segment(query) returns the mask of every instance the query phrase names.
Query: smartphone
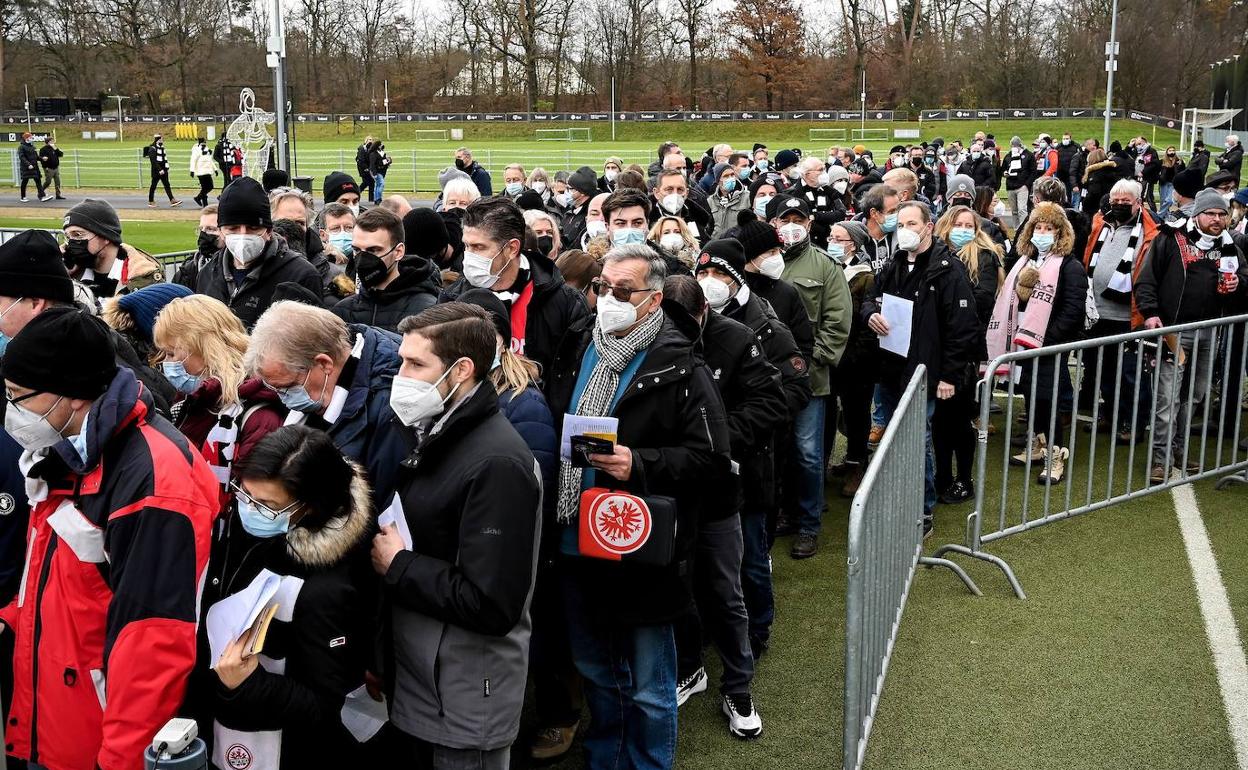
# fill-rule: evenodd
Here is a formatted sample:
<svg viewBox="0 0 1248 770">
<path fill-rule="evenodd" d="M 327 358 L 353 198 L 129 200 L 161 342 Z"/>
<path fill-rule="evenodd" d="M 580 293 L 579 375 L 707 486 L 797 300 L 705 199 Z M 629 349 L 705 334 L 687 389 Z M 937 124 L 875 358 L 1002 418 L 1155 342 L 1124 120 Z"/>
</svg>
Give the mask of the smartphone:
<svg viewBox="0 0 1248 770">
<path fill-rule="evenodd" d="M 588 456 L 592 454 L 612 454 L 614 450 L 614 442 L 598 437 L 586 435 L 575 435 L 570 437 L 571 463 L 574 467 L 590 467 Z"/>
</svg>

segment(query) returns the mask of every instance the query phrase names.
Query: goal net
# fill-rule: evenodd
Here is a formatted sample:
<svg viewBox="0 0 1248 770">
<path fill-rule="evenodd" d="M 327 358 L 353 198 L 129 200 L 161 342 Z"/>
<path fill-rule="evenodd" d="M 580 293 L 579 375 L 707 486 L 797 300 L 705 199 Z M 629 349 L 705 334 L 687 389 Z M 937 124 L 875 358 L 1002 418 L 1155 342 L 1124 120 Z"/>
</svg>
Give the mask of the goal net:
<svg viewBox="0 0 1248 770">
<path fill-rule="evenodd" d="M 1182 118 L 1180 148 L 1180 152 L 1187 153 L 1191 151 L 1196 140 L 1202 138 L 1202 133 L 1207 129 L 1214 129 L 1228 124 L 1234 117 L 1240 113 L 1241 109 L 1212 109 L 1184 108 Z"/>
<path fill-rule="evenodd" d="M 808 136 L 809 140 L 813 142 L 818 141 L 843 141 L 847 139 L 847 130 L 843 128 L 810 128 Z"/>
<path fill-rule="evenodd" d="M 449 131 L 445 129 L 416 129 L 414 133 L 416 141 L 449 141 Z"/>
<path fill-rule="evenodd" d="M 852 137 L 854 140 L 867 141 L 887 141 L 889 138 L 889 129 L 885 128 L 861 128 L 852 130 Z"/>
<path fill-rule="evenodd" d="M 535 138 L 539 141 L 580 141 L 587 142 L 591 141 L 591 128 L 561 128 L 557 129 L 535 129 Z"/>
</svg>

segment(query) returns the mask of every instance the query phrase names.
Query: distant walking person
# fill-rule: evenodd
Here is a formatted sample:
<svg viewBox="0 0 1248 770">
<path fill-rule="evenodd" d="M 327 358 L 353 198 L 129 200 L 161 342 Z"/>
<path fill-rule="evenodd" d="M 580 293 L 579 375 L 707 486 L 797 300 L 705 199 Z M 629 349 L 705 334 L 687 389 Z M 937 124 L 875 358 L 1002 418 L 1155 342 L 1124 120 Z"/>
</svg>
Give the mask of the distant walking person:
<svg viewBox="0 0 1248 770">
<path fill-rule="evenodd" d="M 217 172 L 214 151 L 208 149 L 204 138 L 200 137 L 197 144 L 191 149 L 189 170 L 192 177 L 198 180 L 200 189 L 194 200 L 201 208 L 209 204 L 208 196 L 214 189 L 214 176 Z"/>
<path fill-rule="evenodd" d="M 169 165 L 167 155 L 161 134 L 155 134 L 152 143 L 144 148 L 144 157 L 150 161 L 150 167 L 151 183 L 149 189 L 149 207 L 155 207 L 154 197 L 157 185 L 162 183 L 171 207 L 181 206 L 181 201 L 174 198 L 169 181 Z"/>
<path fill-rule="evenodd" d="M 27 193 L 27 185 L 29 180 L 33 179 L 36 185 L 38 197 L 40 201 L 52 200 L 52 196 L 45 194 L 38 153 L 33 146 L 33 138 L 31 133 L 25 131 L 19 149 L 19 161 L 21 176 L 21 202 L 28 202 Z"/>
<path fill-rule="evenodd" d="M 55 138 L 50 135 L 45 140 L 45 144 L 38 152 L 39 158 L 45 174 L 45 193 L 47 188 L 54 185 L 56 199 L 65 200 L 61 193 L 61 182 L 59 170 L 60 159 L 63 155 L 63 151 L 56 147 Z"/>
<path fill-rule="evenodd" d="M 357 172 L 360 177 L 360 192 L 362 196 L 367 192 L 367 200 L 371 201 L 374 189 L 374 180 L 371 171 L 370 157 L 376 140 L 371 135 L 365 137 L 364 142 L 357 148 L 356 159 Z"/>
</svg>

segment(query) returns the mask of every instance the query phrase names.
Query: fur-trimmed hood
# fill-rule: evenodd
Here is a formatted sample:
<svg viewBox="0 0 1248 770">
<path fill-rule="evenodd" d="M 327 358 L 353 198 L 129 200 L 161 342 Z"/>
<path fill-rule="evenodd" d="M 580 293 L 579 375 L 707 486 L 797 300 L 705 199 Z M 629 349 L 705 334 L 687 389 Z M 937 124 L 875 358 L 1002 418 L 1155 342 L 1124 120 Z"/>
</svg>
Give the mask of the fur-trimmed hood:
<svg viewBox="0 0 1248 770">
<path fill-rule="evenodd" d="M 1070 255 L 1074 248 L 1074 230 L 1061 205 L 1049 202 L 1043 202 L 1036 205 L 1030 214 L 1017 239 L 1017 250 L 1023 257 L 1032 258 L 1036 256 L 1036 250 L 1030 240 L 1036 222 L 1044 222 L 1053 226 L 1057 231 L 1051 253 L 1064 256 Z"/>
<path fill-rule="evenodd" d="M 340 562 L 374 530 L 375 515 L 371 501 L 371 490 L 362 467 L 351 461 L 353 476 L 350 487 L 350 508 L 327 522 L 325 526 L 316 531 L 300 526 L 293 527 L 287 534 L 287 552 L 295 561 L 307 567 L 320 568 L 332 567 Z"/>
</svg>

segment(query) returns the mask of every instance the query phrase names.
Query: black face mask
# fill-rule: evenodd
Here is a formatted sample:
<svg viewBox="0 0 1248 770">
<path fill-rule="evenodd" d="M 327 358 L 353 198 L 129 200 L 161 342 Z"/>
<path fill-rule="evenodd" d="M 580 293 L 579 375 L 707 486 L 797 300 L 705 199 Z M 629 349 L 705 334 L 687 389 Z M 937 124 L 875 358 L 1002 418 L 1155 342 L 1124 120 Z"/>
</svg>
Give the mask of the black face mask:
<svg viewBox="0 0 1248 770">
<path fill-rule="evenodd" d="M 366 287 L 373 288 L 382 282 L 390 272 L 391 266 L 387 264 L 383 258 L 365 251 L 356 252 L 356 276 Z"/>
<path fill-rule="evenodd" d="M 542 235 L 537 238 L 537 248 L 543 255 L 550 256 L 553 248 L 553 236 L 547 235 Z"/>
<path fill-rule="evenodd" d="M 218 249 L 218 236 L 214 234 L 205 232 L 201 232 L 198 236 L 197 245 L 197 249 L 200 253 L 207 254 L 215 253 Z"/>
<path fill-rule="evenodd" d="M 1129 222 L 1134 217 L 1131 204 L 1110 204 L 1105 218 L 1121 223 Z"/>
<path fill-rule="evenodd" d="M 917 168 L 923 166 L 923 158 L 919 157 L 912 157 L 910 161 L 911 165 Z"/>
<path fill-rule="evenodd" d="M 971 199 L 963 198 L 956 198 L 954 199 L 950 199 L 950 206 L 955 206 L 960 205 L 969 207 L 973 208 Z"/>
<path fill-rule="evenodd" d="M 456 158 L 454 162 L 455 166 L 458 170 L 462 171 L 466 169 L 466 164 L 463 159 Z"/>
<path fill-rule="evenodd" d="M 80 268 L 91 268 L 95 263 L 96 256 L 90 252 L 88 243 L 90 239 L 71 239 L 67 240 L 64 253 L 64 261 L 69 269 Z"/>
</svg>

